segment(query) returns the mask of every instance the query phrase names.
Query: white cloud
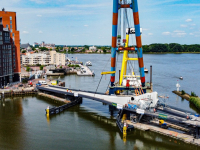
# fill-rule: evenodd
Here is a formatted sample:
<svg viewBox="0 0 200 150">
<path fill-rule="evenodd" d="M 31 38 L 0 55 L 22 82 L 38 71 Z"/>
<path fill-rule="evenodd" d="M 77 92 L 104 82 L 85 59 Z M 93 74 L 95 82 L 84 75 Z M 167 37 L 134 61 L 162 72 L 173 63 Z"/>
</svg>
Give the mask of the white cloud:
<svg viewBox="0 0 200 150">
<path fill-rule="evenodd" d="M 42 17 L 42 15 L 37 15 L 37 17 Z"/>
<path fill-rule="evenodd" d="M 176 30 L 172 32 L 176 33 L 184 33 L 186 31 Z"/>
<path fill-rule="evenodd" d="M 81 8 L 90 8 L 99 7 L 103 7 L 112 5 L 112 3 L 101 3 L 97 4 L 86 4 L 82 5 L 82 4 L 77 5 L 79 4 L 73 5 L 66 5 L 66 7 L 70 7 Z"/>
<path fill-rule="evenodd" d="M 189 24 L 192 26 L 196 26 L 196 24 Z"/>
<path fill-rule="evenodd" d="M 185 31 L 177 30 L 175 30 L 172 35 L 174 37 L 184 37 L 186 35 Z"/>
<path fill-rule="evenodd" d="M 44 1 L 44 0 L 29 0 L 38 4 L 46 3 Z"/>
<path fill-rule="evenodd" d="M 162 35 L 170 35 L 172 33 L 168 32 L 163 32 Z"/>
<path fill-rule="evenodd" d="M 30 32 L 26 31 L 22 31 L 23 34 L 28 34 Z"/>
<path fill-rule="evenodd" d="M 188 22 L 192 22 L 192 19 L 187 19 L 184 21 Z"/>
<path fill-rule="evenodd" d="M 148 33 L 148 35 L 153 35 L 153 33 Z"/>
<path fill-rule="evenodd" d="M 193 7 L 193 6 L 197 7 L 200 6 L 200 4 L 199 3 L 193 4 L 195 3 L 191 4 L 175 4 L 171 6 L 184 6 L 189 7 L 189 6 Z"/>
<path fill-rule="evenodd" d="M 194 33 L 189 33 L 189 35 L 194 35 Z"/>
<path fill-rule="evenodd" d="M 85 25 L 83 26 L 88 27 L 90 25 Z"/>
<path fill-rule="evenodd" d="M 179 26 L 185 28 L 189 26 L 182 24 Z"/>
<path fill-rule="evenodd" d="M 44 32 L 40 31 L 38 32 L 41 34 Z"/>
</svg>

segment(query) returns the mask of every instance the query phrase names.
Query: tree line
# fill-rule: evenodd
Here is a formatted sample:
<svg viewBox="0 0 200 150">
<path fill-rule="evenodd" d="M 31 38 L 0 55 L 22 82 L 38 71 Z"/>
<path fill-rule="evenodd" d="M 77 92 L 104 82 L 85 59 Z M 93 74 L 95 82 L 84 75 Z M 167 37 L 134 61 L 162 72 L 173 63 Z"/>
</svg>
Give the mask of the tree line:
<svg viewBox="0 0 200 150">
<path fill-rule="evenodd" d="M 144 45 L 142 46 L 144 54 L 145 53 L 149 53 L 154 52 L 158 53 L 163 52 L 173 52 L 171 53 L 176 52 L 200 52 L 200 44 L 187 45 L 183 45 L 176 43 L 164 44 L 154 43 L 156 44 Z"/>
</svg>

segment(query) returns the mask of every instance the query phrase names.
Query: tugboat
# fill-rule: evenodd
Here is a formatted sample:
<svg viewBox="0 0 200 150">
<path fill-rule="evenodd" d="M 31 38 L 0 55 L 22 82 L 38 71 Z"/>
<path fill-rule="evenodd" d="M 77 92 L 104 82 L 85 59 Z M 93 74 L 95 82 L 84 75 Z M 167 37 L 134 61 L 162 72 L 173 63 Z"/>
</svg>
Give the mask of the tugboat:
<svg viewBox="0 0 200 150">
<path fill-rule="evenodd" d="M 181 76 L 178 78 L 181 80 L 183 80 L 183 77 Z"/>
</svg>

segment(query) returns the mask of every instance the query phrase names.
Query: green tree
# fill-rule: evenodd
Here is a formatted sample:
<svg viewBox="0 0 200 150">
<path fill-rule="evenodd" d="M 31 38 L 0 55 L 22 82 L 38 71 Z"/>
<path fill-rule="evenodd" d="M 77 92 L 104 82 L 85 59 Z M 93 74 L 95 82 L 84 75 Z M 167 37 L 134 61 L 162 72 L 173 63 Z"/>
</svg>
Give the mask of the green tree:
<svg viewBox="0 0 200 150">
<path fill-rule="evenodd" d="M 89 46 L 88 45 L 84 45 L 85 49 L 89 49 Z"/>
<path fill-rule="evenodd" d="M 31 69 L 28 65 L 26 68 L 27 73 L 28 72 L 32 70 Z"/>
<path fill-rule="evenodd" d="M 44 66 L 42 64 L 40 67 L 40 70 L 43 70 Z"/>
<path fill-rule="evenodd" d="M 74 48 L 71 48 L 71 49 L 72 54 L 75 50 Z"/>
<path fill-rule="evenodd" d="M 49 49 L 45 47 L 40 47 L 41 52 L 42 51 L 45 51 Z"/>
<path fill-rule="evenodd" d="M 26 50 L 22 50 L 22 53 L 26 53 Z"/>
</svg>

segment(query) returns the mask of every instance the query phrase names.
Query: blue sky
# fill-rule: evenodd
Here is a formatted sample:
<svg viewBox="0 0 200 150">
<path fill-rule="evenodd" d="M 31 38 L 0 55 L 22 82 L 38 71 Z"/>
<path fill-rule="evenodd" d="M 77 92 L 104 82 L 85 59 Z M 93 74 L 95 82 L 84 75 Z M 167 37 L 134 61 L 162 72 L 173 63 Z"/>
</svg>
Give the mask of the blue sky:
<svg viewBox="0 0 200 150">
<path fill-rule="evenodd" d="M 1 0 L 1 7 L 8 11 L 13 11 L 17 12 L 17 27 L 20 32 L 21 43 L 31 43 L 45 41 L 46 43 L 50 43 L 70 45 L 111 45 L 112 28 L 112 0 Z M 200 0 L 138 0 L 140 21 L 141 28 L 143 28 L 142 39 L 142 44 L 161 43 L 166 43 L 195 44 L 200 44 Z M 135 39 L 131 38 L 131 44 L 135 44 Z"/>
</svg>

